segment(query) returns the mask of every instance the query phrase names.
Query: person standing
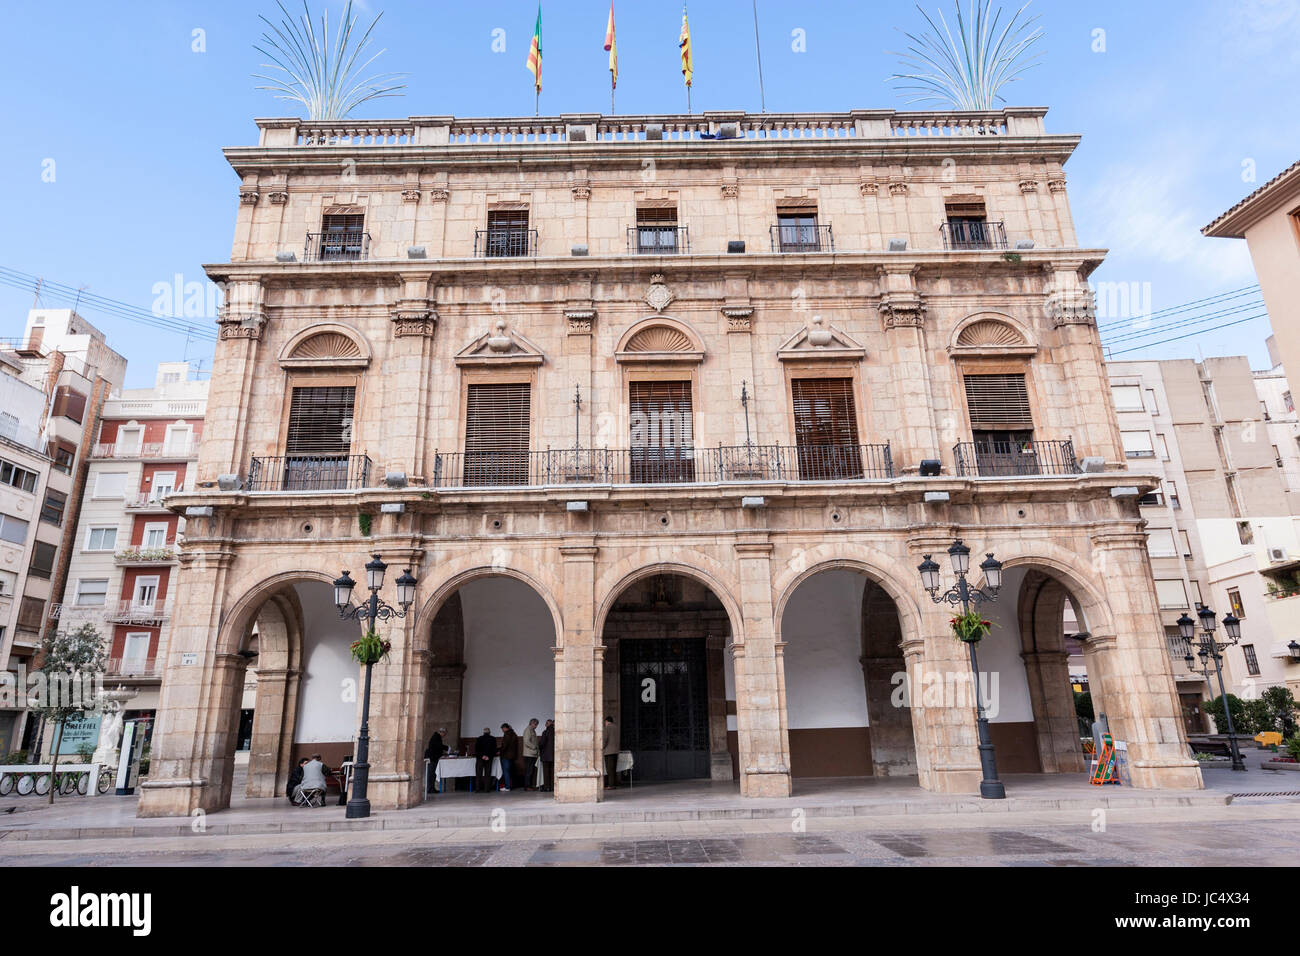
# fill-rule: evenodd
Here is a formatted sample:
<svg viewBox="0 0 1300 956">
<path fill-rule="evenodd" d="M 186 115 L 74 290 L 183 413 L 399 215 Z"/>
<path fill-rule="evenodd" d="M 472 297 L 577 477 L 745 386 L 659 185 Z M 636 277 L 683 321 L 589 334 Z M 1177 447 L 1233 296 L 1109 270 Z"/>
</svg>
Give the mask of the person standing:
<svg viewBox="0 0 1300 956">
<path fill-rule="evenodd" d="M 538 718 L 533 718 L 529 722 L 522 736 L 522 752 L 524 764 L 524 781 L 526 791 L 533 791 L 537 789 L 535 785 L 534 776 L 537 762 L 540 754 L 539 737 L 537 733 L 539 722 Z"/>
<path fill-rule="evenodd" d="M 444 743 L 445 728 L 440 728 L 432 736 L 424 756 L 429 759 L 426 790 L 430 793 L 435 792 L 435 786 L 437 778 L 436 770 L 440 759 L 447 749 Z"/>
<path fill-rule="evenodd" d="M 543 769 L 543 784 L 541 788 L 543 791 L 550 792 L 554 790 L 554 763 L 555 729 L 553 719 L 547 719 L 545 728 L 539 738 L 539 745 L 540 757 Z"/>
<path fill-rule="evenodd" d="M 605 766 L 605 788 L 614 789 L 618 788 L 617 777 L 617 760 L 620 749 L 616 725 L 612 717 L 606 717 L 603 732 L 603 754 Z"/>
<path fill-rule="evenodd" d="M 519 758 L 520 744 L 519 737 L 508 723 L 503 723 L 501 727 L 502 733 L 500 748 L 501 780 L 500 790 L 508 791 L 513 789 L 512 774 L 514 761 Z"/>
<path fill-rule="evenodd" d="M 476 739 L 475 748 L 475 792 L 489 792 L 493 778 L 491 772 L 492 760 L 497 752 L 497 744 L 489 728 L 485 727 L 483 733 Z"/>
</svg>

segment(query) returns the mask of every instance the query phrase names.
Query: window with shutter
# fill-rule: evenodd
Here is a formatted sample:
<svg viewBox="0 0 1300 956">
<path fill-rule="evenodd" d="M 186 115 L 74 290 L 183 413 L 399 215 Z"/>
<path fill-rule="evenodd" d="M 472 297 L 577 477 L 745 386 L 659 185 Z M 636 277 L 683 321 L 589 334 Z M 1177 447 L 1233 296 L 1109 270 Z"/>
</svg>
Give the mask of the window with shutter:
<svg viewBox="0 0 1300 956">
<path fill-rule="evenodd" d="M 820 252 L 820 233 L 816 208 L 794 208 L 792 209 L 778 209 L 777 219 L 778 249 L 782 252 Z"/>
<path fill-rule="evenodd" d="M 861 450 L 859 446 L 854 395 L 851 378 L 792 379 L 796 442 L 801 480 L 825 480 L 863 477 Z"/>
<path fill-rule="evenodd" d="M 965 374 L 963 378 L 973 437 L 975 462 L 980 476 L 1006 476 L 1041 473 L 1033 445 L 1033 424 L 1024 372 L 1009 374 Z"/>
<path fill-rule="evenodd" d="M 79 424 L 83 423 L 86 405 L 86 396 L 66 386 L 61 386 L 56 390 L 53 414 L 57 416 L 65 417 Z"/>
<path fill-rule="evenodd" d="M 637 209 L 637 253 L 676 253 L 678 248 L 677 211 L 675 207 L 643 207 Z"/>
<path fill-rule="evenodd" d="M 529 474 L 530 404 L 530 385 L 526 383 L 486 383 L 470 385 L 467 391 L 464 478 L 465 485 L 527 484 Z"/>
<path fill-rule="evenodd" d="M 629 409 L 631 481 L 635 483 L 656 483 L 689 482 L 694 480 L 693 415 L 691 383 L 687 381 L 630 382 L 629 389 Z"/>
<path fill-rule="evenodd" d="M 30 576 L 47 579 L 52 576 L 56 552 L 56 546 L 46 542 L 38 541 L 34 543 L 32 556 L 28 571 Z"/>
<path fill-rule="evenodd" d="M 284 489 L 289 490 L 346 487 L 349 469 L 355 394 L 354 386 L 293 387 L 285 452 L 284 475 Z"/>
</svg>

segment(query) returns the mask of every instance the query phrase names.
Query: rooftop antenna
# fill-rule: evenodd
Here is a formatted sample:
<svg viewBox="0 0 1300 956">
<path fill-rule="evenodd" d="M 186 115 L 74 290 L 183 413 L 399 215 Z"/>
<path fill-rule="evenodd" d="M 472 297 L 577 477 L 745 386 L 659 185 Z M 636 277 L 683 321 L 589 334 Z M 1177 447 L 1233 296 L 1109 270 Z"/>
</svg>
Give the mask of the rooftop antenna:
<svg viewBox="0 0 1300 956">
<path fill-rule="evenodd" d="M 75 298 L 73 312 L 76 313 L 79 306 L 79 302 L 83 291 L 89 288 L 89 286 L 84 284 L 78 287 L 77 294 Z"/>
<path fill-rule="evenodd" d="M 39 307 L 41 291 L 43 284 L 43 278 L 38 277 L 36 283 L 34 291 L 34 297 L 32 307 L 34 309 Z"/>
</svg>

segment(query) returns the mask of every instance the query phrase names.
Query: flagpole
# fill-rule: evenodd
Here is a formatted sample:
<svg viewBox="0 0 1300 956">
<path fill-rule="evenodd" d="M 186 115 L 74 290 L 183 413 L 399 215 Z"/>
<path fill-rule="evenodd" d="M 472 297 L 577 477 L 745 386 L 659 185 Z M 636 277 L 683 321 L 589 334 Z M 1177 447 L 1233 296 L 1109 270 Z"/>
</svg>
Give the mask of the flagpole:
<svg viewBox="0 0 1300 956">
<path fill-rule="evenodd" d="M 765 113 L 765 99 L 761 58 L 761 51 L 759 39 L 759 34 L 757 10 L 757 0 L 753 0 L 753 13 L 755 33 L 755 39 L 758 74 L 760 89 L 760 96 L 761 112 Z"/>
</svg>

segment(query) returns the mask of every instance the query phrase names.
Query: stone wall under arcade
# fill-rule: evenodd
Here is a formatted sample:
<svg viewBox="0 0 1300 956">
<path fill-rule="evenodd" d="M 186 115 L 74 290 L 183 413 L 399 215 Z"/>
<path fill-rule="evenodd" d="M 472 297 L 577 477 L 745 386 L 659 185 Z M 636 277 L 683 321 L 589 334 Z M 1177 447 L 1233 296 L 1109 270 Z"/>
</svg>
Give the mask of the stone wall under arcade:
<svg viewBox="0 0 1300 956">
<path fill-rule="evenodd" d="M 790 796 L 800 759 L 820 767 L 831 731 L 866 748 L 850 762 L 864 773 L 911 775 L 932 792 L 976 793 L 980 779 L 974 708 L 910 698 L 908 707 L 882 710 L 890 675 L 964 677 L 970 662 L 948 629 L 949 610 L 922 591 L 915 566 L 958 538 L 1005 561 L 1010 582 L 998 604 L 1005 646 L 989 650 L 1024 675 L 1020 727 L 1001 729 L 1029 770 L 1083 768 L 1065 676 L 1060 610 L 1070 601 L 1081 624 L 1093 697 L 1127 747 L 1137 787 L 1201 787 L 1199 768 L 1188 758 L 1135 495 L 1154 481 L 1126 471 L 1085 280 L 1103 253 L 1076 247 L 1060 168 L 1078 140 L 1042 133 L 1041 110 L 988 136 L 877 136 L 867 120 L 857 141 L 535 142 L 491 147 L 421 145 L 419 121 L 411 145 L 318 145 L 311 132 L 263 121 L 263 145 L 227 151 L 242 181 L 233 261 L 207 268 L 228 285 L 196 489 L 170 501 L 188 520 L 160 718 L 139 813 L 160 816 L 229 805 L 239 702 L 253 646 L 258 682 L 248 793 L 283 793 L 303 666 L 305 582 L 325 582 L 381 553 L 393 576 L 408 565 L 420 581 L 413 614 L 390 627 L 392 657 L 374 668 L 370 794 L 376 807 L 409 807 L 424 799 L 422 756 L 430 729 L 455 724 L 461 740 L 478 732 L 460 726 L 475 637 L 467 585 L 505 578 L 534 593 L 539 641 L 549 634 L 550 674 L 534 655 L 527 681 L 553 681 L 553 714 L 557 724 L 556 800 L 601 800 L 601 721 L 620 714 L 618 643 L 651 637 L 673 619 L 706 644 L 709 775 L 750 796 Z M 832 570 L 858 581 L 847 645 L 869 717 L 794 722 L 785 664 L 803 649 L 787 636 L 786 610 L 802 585 Z M 955 446 L 972 438 L 964 375 L 1024 374 L 1035 437 L 1100 464 L 988 478 L 961 465 Z M 365 479 L 310 491 L 259 488 L 253 463 L 284 456 L 294 387 L 354 387 L 350 454 L 368 459 Z M 889 445 L 879 472 L 812 480 L 778 464 L 795 441 L 793 380 L 848 379 L 861 455 Z M 652 484 L 599 470 L 629 448 L 632 384 L 688 381 L 695 473 Z M 467 387 L 495 382 L 529 385 L 529 478 L 493 484 L 464 480 Z M 935 238 L 947 197 L 975 195 L 997 209 L 1009 234 L 1034 239 L 1016 251 L 944 249 Z M 370 252 L 351 261 L 275 261 L 328 208 L 364 209 Z M 536 256 L 471 257 L 472 229 L 497 205 L 527 208 L 542 231 Z M 692 230 L 689 254 L 639 256 L 622 245 L 639 202 L 673 202 Z M 766 239 L 777 209 L 798 206 L 834 223 L 835 252 L 772 252 Z M 738 468 L 737 453 L 768 448 L 759 469 Z M 668 580 L 692 598 L 675 610 Z M 723 252 L 736 237 L 749 243 L 744 255 Z M 925 459 L 940 460 L 939 475 L 919 474 Z M 908 249 L 887 251 L 891 236 L 908 237 Z"/>
</svg>

